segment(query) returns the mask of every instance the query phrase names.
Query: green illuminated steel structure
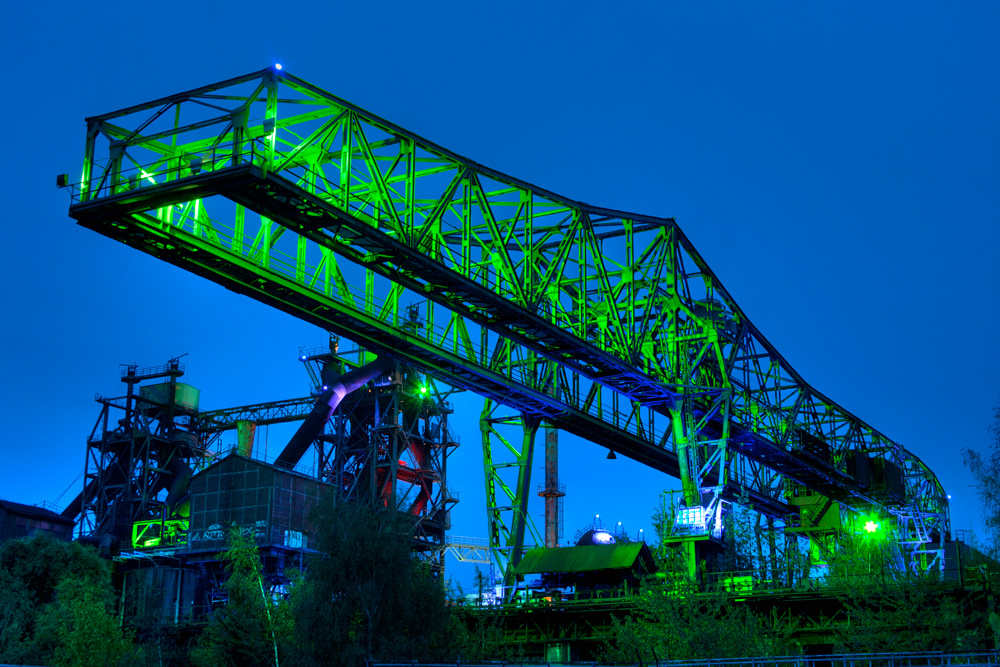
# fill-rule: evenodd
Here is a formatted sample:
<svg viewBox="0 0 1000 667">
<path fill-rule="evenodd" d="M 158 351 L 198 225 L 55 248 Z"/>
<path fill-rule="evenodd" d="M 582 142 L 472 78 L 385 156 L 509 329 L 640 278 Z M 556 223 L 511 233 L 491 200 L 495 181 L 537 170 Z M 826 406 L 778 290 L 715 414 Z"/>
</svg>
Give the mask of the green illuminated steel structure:
<svg viewBox="0 0 1000 667">
<path fill-rule="evenodd" d="M 517 563 L 525 537 L 534 434 L 543 421 L 681 479 L 684 505 L 693 533 L 719 533 L 724 507 L 738 498 L 789 528 L 814 536 L 838 530 L 840 515 L 876 512 L 894 520 L 909 561 L 933 562 L 950 527 L 946 495 L 932 471 L 913 454 L 811 387 L 750 322 L 674 220 L 605 209 L 577 202 L 477 164 L 280 70 L 270 69 L 88 119 L 84 168 L 69 213 L 79 224 L 417 367 L 449 385 L 476 392 L 486 399 L 482 425 L 491 545 L 503 568 Z M 819 500 L 805 508 L 803 489 Z"/>
</svg>

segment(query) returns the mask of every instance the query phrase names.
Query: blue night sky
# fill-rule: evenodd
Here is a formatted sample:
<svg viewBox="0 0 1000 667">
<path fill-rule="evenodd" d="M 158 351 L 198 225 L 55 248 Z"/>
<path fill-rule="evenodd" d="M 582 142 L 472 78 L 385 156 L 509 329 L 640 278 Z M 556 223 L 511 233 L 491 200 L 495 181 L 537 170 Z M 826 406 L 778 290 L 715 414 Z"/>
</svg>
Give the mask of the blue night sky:
<svg viewBox="0 0 1000 667">
<path fill-rule="evenodd" d="M 67 215 L 68 194 L 53 187 L 56 173 L 80 173 L 87 117 L 282 63 L 286 70 L 481 164 L 593 205 L 675 218 L 757 327 L 814 387 L 914 452 L 935 470 L 952 497 L 954 528 L 979 527 L 975 490 L 961 460 L 962 447 L 986 448 L 1000 388 L 998 288 L 1000 284 L 1000 4 L 996 3 L 551 3 L 230 3 L 206 1 L 195 3 L 12 3 L 5 12 L 0 43 L 8 74 L 1 108 L 10 157 L 1 168 L 7 196 L 2 382 L 0 386 L 0 497 L 23 502 L 69 500 L 80 491 L 86 439 L 100 413 L 93 394 L 119 395 L 119 364 L 157 365 L 186 352 L 186 381 L 200 388 L 205 409 L 305 395 L 309 380 L 295 357 L 299 347 L 323 345 L 325 332 L 77 226 Z M 597 513 L 634 531 L 646 527 L 661 492 L 680 483 L 565 435 L 560 449 L 567 539 Z M 476 397 L 465 395 L 453 424 L 464 443 L 451 460 L 450 485 L 460 491 L 453 534 L 486 536 Z M 274 428 L 265 434 L 272 457 L 288 435 Z M 451 573 L 468 581 L 470 567 L 455 566 Z"/>
</svg>

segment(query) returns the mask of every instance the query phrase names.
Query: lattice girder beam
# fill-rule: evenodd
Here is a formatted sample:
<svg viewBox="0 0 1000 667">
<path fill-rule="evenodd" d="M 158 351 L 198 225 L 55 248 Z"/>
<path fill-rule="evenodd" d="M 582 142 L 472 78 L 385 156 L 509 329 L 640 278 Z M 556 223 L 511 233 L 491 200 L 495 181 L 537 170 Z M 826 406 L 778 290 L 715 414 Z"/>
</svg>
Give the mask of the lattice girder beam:
<svg viewBox="0 0 1000 667">
<path fill-rule="evenodd" d="M 284 263 L 286 258 L 251 261 L 244 254 L 233 253 L 223 238 L 220 246 L 177 225 L 165 229 L 151 216 L 138 214 L 123 222 L 94 224 L 105 233 L 233 289 L 349 337 L 372 342 L 373 346 L 424 368 L 450 384 L 475 391 L 531 413 L 553 416 L 564 430 L 595 436 L 597 443 L 621 443 L 621 452 L 676 475 L 676 467 L 668 462 L 672 453 L 665 432 L 669 420 L 601 386 L 562 368 L 558 400 L 546 394 L 549 381 L 536 372 L 546 360 L 512 343 L 495 337 L 486 338 L 483 330 L 472 333 L 474 323 L 451 315 L 444 326 L 436 329 L 429 321 L 415 333 L 407 328 L 396 307 L 385 312 L 379 299 L 355 298 L 355 308 L 341 298 L 332 281 L 317 291 L 294 281 L 303 272 Z"/>
<path fill-rule="evenodd" d="M 697 348 L 697 359 L 704 358 L 707 351 L 712 349 L 711 344 L 706 342 L 711 340 L 715 332 L 706 328 L 691 315 L 687 315 L 683 318 L 674 318 L 674 329 L 683 333 L 678 335 L 671 342 L 671 354 L 681 358 L 686 358 L 696 354 L 685 350 Z M 638 403 L 633 402 L 633 407 L 630 411 L 622 413 L 618 406 L 618 394 L 613 394 L 611 403 L 613 417 L 624 416 L 624 428 L 635 428 L 638 435 L 643 436 L 643 424 L 652 420 L 635 419 Z M 719 393 L 720 389 L 713 387 L 692 387 L 691 383 L 695 381 L 694 377 L 697 373 L 691 372 L 689 377 L 683 378 L 687 384 L 684 389 L 703 397 Z M 218 240 L 222 227 L 218 224 L 212 225 L 213 234 L 209 235 L 202 231 L 208 226 L 201 222 L 200 230 L 194 228 L 192 222 L 192 229 L 198 236 L 199 230 L 202 239 L 214 243 L 220 243 L 224 246 L 232 245 Z M 268 253 L 274 250 L 274 246 L 268 240 L 267 250 L 257 253 L 252 252 L 248 253 L 251 259 L 262 264 L 264 268 L 271 268 Z M 310 286 L 315 285 L 317 268 L 307 272 L 299 261 L 302 253 L 297 253 L 297 263 L 293 274 L 297 280 L 304 280 L 309 273 L 313 274 Z M 272 209 L 264 212 L 270 214 L 264 217 L 263 228 L 269 228 L 272 223 L 268 222 L 272 218 L 281 216 L 285 219 L 295 214 Z M 345 280 L 337 274 L 333 280 L 337 285 L 337 293 L 343 297 L 347 288 Z M 327 270 L 334 266 L 330 253 L 325 253 L 321 261 L 326 263 Z M 288 195 L 271 193 L 267 200 L 272 201 L 281 197 L 285 197 L 283 201 L 288 202 Z M 509 360 L 519 355 L 504 354 L 505 363 L 513 369 L 515 365 Z M 243 182 L 241 177 L 229 173 L 226 178 L 231 177 L 235 180 L 225 182 L 239 184 Z M 251 247 L 255 247 L 261 238 L 272 238 L 276 235 L 263 236 L 258 232 Z M 537 364 L 540 360 L 534 359 L 538 355 L 521 353 L 520 356 L 528 356 L 533 359 L 530 363 Z M 461 341 L 467 352 L 470 341 L 466 334 Z M 463 324 L 456 327 L 456 331 L 468 331 L 468 325 Z M 492 366 L 496 366 L 497 358 L 495 354 L 488 363 Z M 377 315 L 381 320 L 386 318 L 385 309 Z M 358 255 L 356 259 L 363 262 L 368 255 Z M 124 206 L 141 206 L 140 201 L 131 204 L 125 203 Z M 397 302 L 399 293 L 398 286 L 393 288 Z M 604 374 L 601 379 L 605 381 L 612 379 L 610 375 Z M 575 378 L 571 385 L 578 386 L 580 378 Z M 720 381 L 717 373 L 711 380 L 715 382 Z M 716 478 L 724 478 L 724 474 L 720 472 L 716 474 Z M 716 367 L 721 366 L 721 360 L 715 359 Z M 683 416 L 683 408 L 675 413 Z M 384 246 L 374 250 L 385 251 Z M 503 343 L 502 349 L 507 349 L 507 343 Z M 697 438 L 698 431 L 694 431 L 693 437 Z M 217 179 L 224 174 L 216 173 Z M 686 417 L 684 421 L 693 421 Z M 568 381 L 565 386 L 571 386 Z M 587 408 L 593 408 L 591 403 Z M 330 279 L 328 273 L 326 280 Z M 159 199 L 156 203 L 162 203 Z M 341 254 L 345 254 L 341 248 Z M 397 273 L 397 279 L 401 279 Z M 158 207 L 161 211 L 163 207 Z M 722 381 L 726 380 L 722 376 Z"/>
<path fill-rule="evenodd" d="M 83 182 L 72 214 L 87 225 L 319 324 L 337 309 L 301 294 L 308 289 L 343 300 L 356 318 L 338 331 L 354 336 L 382 328 L 375 340 L 388 349 L 403 339 L 412 352 L 427 353 L 438 376 L 535 414 L 571 414 L 580 433 L 579 416 L 597 407 L 604 427 L 625 428 L 638 443 L 625 453 L 645 462 L 665 456 L 678 468 L 669 424 L 646 430 L 645 422 L 672 410 L 696 442 L 728 448 L 720 458 L 711 451 L 692 468 L 706 473 L 699 487 L 721 478 L 731 489 L 746 457 L 865 506 L 878 499 L 845 472 L 846 453 L 860 450 L 903 467 L 912 496 L 906 509 L 937 520 L 938 531 L 947 531 L 945 495 L 934 475 L 919 459 L 811 388 L 752 325 L 672 219 L 621 213 L 576 202 L 478 165 L 286 73 L 267 70 L 89 120 Z M 566 390 L 556 402 L 544 400 L 545 389 L 516 366 L 496 367 L 496 358 L 516 361 L 534 354 L 559 364 Z M 388 334 L 405 296 L 424 303 L 426 331 L 435 330 L 434 317 L 447 323 L 445 333 L 416 341 Z M 803 432 L 830 444 L 829 467 L 801 457 L 795 447 Z M 366 267 L 364 297 L 345 298 L 355 280 L 335 263 L 334 254 Z M 221 193 L 239 203 L 224 226 L 202 198 Z M 773 482 L 757 477 L 753 493 L 759 506 L 777 502 Z M 680 395 L 722 404 L 709 424 Z M 519 389 L 502 399 L 493 373 L 514 380 Z M 247 213 L 256 208 L 265 218 L 255 235 L 248 232 Z M 605 405 L 643 404 L 642 408 L 606 415 Z M 173 245 L 183 237 L 186 250 L 206 253 L 183 258 Z M 725 468 L 705 472 L 703 462 L 725 459 Z M 385 296 L 380 312 L 371 307 L 378 289 Z M 375 287 L 379 278 L 393 281 L 394 288 Z M 282 247 L 294 260 L 275 255 Z M 487 350 L 512 349 L 498 357 Z M 272 265 L 283 260 L 295 271 Z"/>
<path fill-rule="evenodd" d="M 196 416 L 191 430 L 204 434 L 236 429 L 238 422 L 250 422 L 260 426 L 304 420 L 312 410 L 316 402 L 315 396 L 291 399 L 216 410 L 199 412 Z"/>
<path fill-rule="evenodd" d="M 402 135 L 395 141 L 369 142 L 359 122 L 359 111 L 335 102 L 330 96 L 313 91 L 313 99 L 301 102 L 333 104 L 340 113 L 330 112 L 344 131 L 313 132 L 283 153 L 275 148 L 278 130 L 317 120 L 318 112 L 299 114 L 276 121 L 271 135 L 261 134 L 260 161 L 265 171 L 326 188 L 325 198 L 360 217 L 378 212 L 377 225 L 384 222 L 389 232 L 421 254 L 433 250 L 434 259 L 446 267 L 485 272 L 480 283 L 525 311 L 510 310 L 504 317 L 515 316 L 525 324 L 560 338 L 559 327 L 548 327 L 535 314 L 543 297 L 551 297 L 551 277 L 560 276 L 560 283 L 569 284 L 572 273 L 577 273 L 585 295 L 588 279 L 613 301 L 624 285 L 643 284 L 632 279 L 638 267 L 617 271 L 604 265 L 596 231 L 608 221 L 591 219 L 595 215 L 606 218 L 602 210 L 579 210 L 551 198 L 536 196 L 529 188 L 517 185 L 521 201 L 513 219 L 493 214 L 507 202 L 489 200 L 510 192 L 510 187 L 485 193 L 482 184 L 489 172 L 464 165 L 439 150 L 417 156 L 428 144 Z M 633 384 L 641 380 L 647 391 L 660 394 L 661 401 L 670 397 L 659 379 L 643 378 L 643 371 L 633 367 L 631 358 L 642 345 L 626 339 L 626 332 L 634 330 L 634 317 L 620 321 L 618 306 L 602 302 L 600 295 L 594 305 L 595 319 L 579 319 L 588 309 L 586 302 L 568 309 L 576 314 L 580 333 L 596 323 L 602 332 L 601 341 L 613 343 L 617 360 L 599 345 L 588 344 L 584 335 L 580 340 L 563 339 L 550 351 L 557 353 L 568 344 L 578 363 L 596 363 L 594 370 L 612 378 L 628 377 Z M 163 153 L 150 164 L 160 165 L 181 152 L 177 167 L 157 176 L 168 180 L 186 171 L 212 171 L 236 164 L 236 128 L 225 114 L 153 135 L 158 138 L 182 136 L 215 124 L 223 127 L 221 136 L 190 141 L 180 150 L 115 127 L 109 131 L 111 116 L 94 119 L 115 142 L 130 141 L 133 152 L 140 147 Z M 441 235 L 444 217 L 454 215 L 471 223 L 459 253 L 451 252 Z M 520 235 L 522 221 L 530 228 L 535 220 L 553 214 L 574 217 L 575 223 L 567 229 L 556 223 L 527 239 Z M 438 176 L 442 163 L 452 175 L 443 193 L 431 198 L 411 196 L 430 177 Z M 106 171 L 97 185 L 114 191 L 121 188 L 121 163 L 128 151 L 117 150 L 110 161 L 117 165 Z M 405 188 L 394 197 L 378 160 L 400 165 Z M 546 252 L 558 261 L 549 261 L 546 274 L 537 276 L 534 270 Z M 342 143 L 318 146 L 320 150 L 307 150 L 310 141 L 317 141 L 322 136 Z M 269 101 L 279 78 L 266 75 Z M 371 124 L 371 117 L 364 117 L 370 130 L 385 133 L 384 124 Z M 287 84 L 300 90 L 312 89 L 305 82 L 288 80 Z M 396 149 L 399 154 L 375 156 L 373 149 Z M 472 224 L 469 207 L 486 223 Z M 429 169 L 412 168 L 411 160 L 431 165 Z M 411 221 L 411 229 L 400 229 L 399 219 Z M 299 158 L 307 153 L 320 161 L 311 163 Z M 512 244 L 520 248 L 515 257 L 506 248 Z M 552 252 L 552 234 L 562 237 Z M 164 105 L 181 107 L 178 100 L 171 98 Z M 145 175 L 136 184 L 143 185 L 154 177 Z M 647 283 L 656 284 L 658 276 L 650 276 Z M 536 235 L 545 243 L 532 244 Z M 278 163 L 265 160 L 272 153 Z M 636 302 L 632 292 L 625 301 Z M 339 175 L 322 171 L 335 168 Z M 575 261 L 568 256 L 575 247 Z M 530 209 L 532 218 L 521 214 Z"/>
</svg>

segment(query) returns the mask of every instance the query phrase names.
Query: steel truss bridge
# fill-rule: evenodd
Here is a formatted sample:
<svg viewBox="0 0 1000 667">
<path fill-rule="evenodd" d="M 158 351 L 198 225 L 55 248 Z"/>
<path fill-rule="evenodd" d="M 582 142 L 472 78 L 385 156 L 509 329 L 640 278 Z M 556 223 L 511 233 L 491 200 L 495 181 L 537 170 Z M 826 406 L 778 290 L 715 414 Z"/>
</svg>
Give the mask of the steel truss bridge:
<svg viewBox="0 0 1000 667">
<path fill-rule="evenodd" d="M 542 422 L 579 436 L 682 480 L 685 507 L 696 509 L 702 531 L 718 525 L 725 507 L 738 500 L 785 528 L 821 543 L 852 517 L 875 513 L 894 525 L 904 560 L 933 562 L 950 527 L 946 495 L 936 476 L 918 457 L 810 386 L 753 325 L 673 219 L 622 212 L 577 202 L 475 163 L 283 71 L 269 69 L 87 119 L 85 160 L 79 183 L 72 184 L 71 214 L 81 225 L 373 349 L 410 363 L 453 387 L 470 390 L 485 398 L 481 427 L 492 552 L 501 568 L 518 561 L 529 525 L 527 506 L 535 432 Z"/>
</svg>

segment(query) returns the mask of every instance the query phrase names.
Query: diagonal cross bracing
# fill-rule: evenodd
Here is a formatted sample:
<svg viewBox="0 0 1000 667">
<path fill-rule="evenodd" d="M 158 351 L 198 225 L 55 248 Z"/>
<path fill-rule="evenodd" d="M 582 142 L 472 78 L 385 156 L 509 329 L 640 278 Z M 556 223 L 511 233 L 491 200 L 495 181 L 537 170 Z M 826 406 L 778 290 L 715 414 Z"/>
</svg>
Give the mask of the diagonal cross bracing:
<svg viewBox="0 0 1000 667">
<path fill-rule="evenodd" d="M 209 411 L 198 412 L 195 423 L 195 430 L 202 434 L 235 429 L 239 421 L 248 421 L 260 426 L 304 420 L 312 410 L 316 401 L 315 396 L 298 398 Z"/>
<path fill-rule="evenodd" d="M 903 517 L 917 516 L 940 535 L 949 529 L 945 493 L 920 459 L 809 386 L 754 327 L 672 219 L 629 214 L 575 202 L 474 163 L 286 73 L 268 70 L 89 119 L 86 160 L 71 214 L 84 225 L 307 320 L 410 360 L 445 380 L 531 414 L 691 482 L 690 491 L 749 492 L 755 506 L 775 517 L 793 513 L 783 501 L 780 479 L 794 479 L 850 506 L 875 506 Z M 906 499 L 889 502 L 849 470 L 848 461 L 858 453 L 893 463 L 905 472 Z M 404 322 L 406 302 L 421 309 L 421 321 Z"/>
</svg>

